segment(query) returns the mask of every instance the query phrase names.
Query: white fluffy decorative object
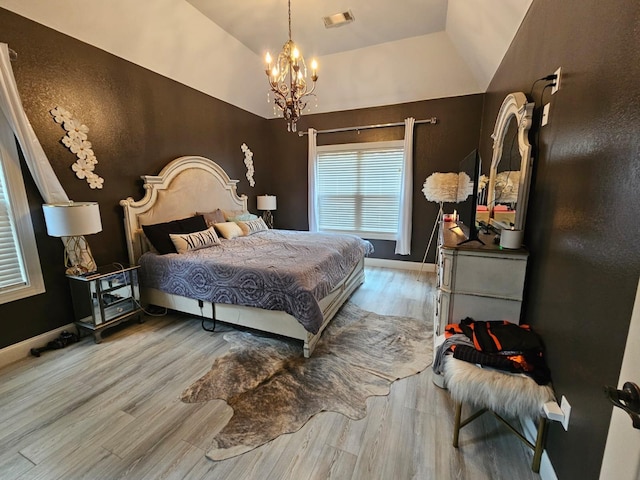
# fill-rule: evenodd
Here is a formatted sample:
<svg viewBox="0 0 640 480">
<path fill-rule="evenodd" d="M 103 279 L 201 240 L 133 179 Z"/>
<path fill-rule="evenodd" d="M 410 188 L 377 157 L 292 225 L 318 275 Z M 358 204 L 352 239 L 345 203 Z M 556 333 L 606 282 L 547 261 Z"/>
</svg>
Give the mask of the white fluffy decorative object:
<svg viewBox="0 0 640 480">
<path fill-rule="evenodd" d="M 458 177 L 457 202 L 462 202 L 466 200 L 473 192 L 473 183 L 468 175 L 464 172 L 459 172 Z"/>
<path fill-rule="evenodd" d="M 453 358 L 450 354 L 444 360 L 444 379 L 453 399 L 458 402 L 469 403 L 478 408 L 487 408 L 501 415 L 511 417 L 526 417 L 537 418 L 543 414 L 543 404 L 555 399 L 553 391 L 550 385 L 544 386 L 539 385 L 530 377 L 519 374 L 512 374 L 486 368 L 481 368 L 471 363 Z"/>
<path fill-rule="evenodd" d="M 433 202 L 454 203 L 458 202 L 457 198 L 459 179 L 457 173 L 434 173 L 425 180 L 422 190 L 427 200 Z"/>
</svg>

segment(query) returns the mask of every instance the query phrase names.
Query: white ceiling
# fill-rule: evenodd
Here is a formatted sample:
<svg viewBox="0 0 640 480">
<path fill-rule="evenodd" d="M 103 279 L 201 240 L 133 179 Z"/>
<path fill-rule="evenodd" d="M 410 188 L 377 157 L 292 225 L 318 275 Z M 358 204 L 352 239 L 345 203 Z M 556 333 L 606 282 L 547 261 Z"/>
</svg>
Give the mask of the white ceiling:
<svg viewBox="0 0 640 480">
<path fill-rule="evenodd" d="M 484 92 L 533 0 L 292 0 L 292 36 L 307 59 L 318 55 L 319 69 L 317 113 L 376 106 Z M 267 88 L 262 57 L 267 50 L 276 53 L 287 39 L 287 0 L 83 0 L 81 4 L 74 0 L 0 0 L 0 6 L 222 100 L 266 118 L 274 115 L 266 101 Z M 325 30 L 321 17 L 351 9 L 356 22 Z"/>
<path fill-rule="evenodd" d="M 446 27 L 447 9 L 447 0 L 404 0 L 400 1 L 378 0 L 292 0 L 292 39 L 303 49 L 306 56 L 321 56 L 443 31 Z M 187 0 L 215 23 L 254 52 L 262 57 L 267 50 L 278 51 L 288 38 L 288 0 Z M 338 27 L 325 28 L 322 17 L 347 11 L 353 14 L 355 21 Z"/>
</svg>

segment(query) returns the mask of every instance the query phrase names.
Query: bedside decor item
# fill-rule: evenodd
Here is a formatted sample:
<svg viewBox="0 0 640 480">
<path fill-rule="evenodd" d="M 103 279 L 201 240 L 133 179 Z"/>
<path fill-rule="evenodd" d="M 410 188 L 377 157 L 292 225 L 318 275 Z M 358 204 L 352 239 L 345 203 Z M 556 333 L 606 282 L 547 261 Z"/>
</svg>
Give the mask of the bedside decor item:
<svg viewBox="0 0 640 480">
<path fill-rule="evenodd" d="M 91 189 L 103 189 L 104 179 L 95 173 L 95 166 L 98 162 L 87 135 L 89 131 L 88 127 L 73 117 L 69 111 L 61 107 L 56 107 L 50 111 L 55 122 L 61 125 L 67 133 L 62 137 L 61 142 L 73 153 L 77 155 L 77 161 L 70 166 L 79 179 L 85 179 L 89 185 Z"/>
<path fill-rule="evenodd" d="M 288 0 L 288 40 L 284 45 L 273 65 L 270 53 L 266 53 L 265 60 L 267 65 L 266 72 L 271 90 L 274 96 L 274 114 L 280 111 L 287 122 L 287 128 L 289 132 L 297 132 L 297 122 L 306 106 L 308 96 L 313 95 L 318 77 L 317 72 L 317 63 L 314 58 L 311 63 L 311 77 L 312 85 L 309 89 L 307 77 L 307 68 L 302 54 L 292 40 L 291 29 L 291 0 Z"/>
<path fill-rule="evenodd" d="M 277 201 L 276 196 L 268 195 L 262 195 L 257 197 L 257 209 L 263 211 L 263 219 L 268 227 L 271 229 L 273 228 L 273 216 L 271 212 L 276 210 L 277 205 Z"/>
<path fill-rule="evenodd" d="M 241 149 L 245 155 L 244 162 L 246 166 L 247 170 L 246 177 L 248 180 L 251 187 L 255 187 L 255 182 L 253 177 L 254 173 L 253 158 L 253 153 L 245 143 L 241 144 Z"/>
<path fill-rule="evenodd" d="M 55 237 L 63 237 L 65 248 L 64 261 L 67 275 L 79 275 L 96 271 L 97 268 L 87 241 L 83 236 L 100 232 L 102 228 L 98 202 L 73 202 L 66 203 L 44 204 L 43 209 L 48 235 Z"/>
<path fill-rule="evenodd" d="M 233 415 L 215 437 L 205 456 L 213 460 L 222 460 L 248 452 L 281 435 L 297 431 L 314 415 L 323 411 L 338 412 L 352 419 L 364 418 L 367 414 L 367 397 L 389 395 L 391 384 L 396 380 L 421 372 L 431 364 L 432 352 L 430 343 L 431 327 L 422 320 L 407 317 L 387 316 L 363 310 L 347 302 L 336 316 L 319 342 L 312 357 L 305 358 L 296 343 L 281 338 L 246 332 L 226 332 L 224 338 L 231 346 L 229 352 L 215 360 L 211 370 L 184 391 L 180 399 L 186 403 L 198 403 L 218 399 L 224 400 L 233 410 Z"/>
</svg>

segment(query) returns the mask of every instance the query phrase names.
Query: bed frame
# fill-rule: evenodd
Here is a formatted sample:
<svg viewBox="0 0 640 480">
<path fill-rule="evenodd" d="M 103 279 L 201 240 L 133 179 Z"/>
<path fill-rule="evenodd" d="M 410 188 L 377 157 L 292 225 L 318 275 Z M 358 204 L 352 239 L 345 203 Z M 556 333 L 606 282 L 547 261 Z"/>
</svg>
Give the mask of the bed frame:
<svg viewBox="0 0 640 480">
<path fill-rule="evenodd" d="M 228 210 L 247 210 L 247 195 L 238 196 L 236 190 L 237 180 L 232 180 L 220 166 L 207 158 L 196 156 L 183 156 L 168 163 L 157 176 L 146 175 L 141 177 L 144 182 L 145 196 L 137 202 L 132 197 L 119 201 L 124 210 L 124 222 L 129 261 L 133 265 L 137 264 L 139 257 L 150 248 L 142 232 L 142 225 L 164 222 L 187 217 L 198 212 L 209 212 L 218 208 Z M 152 304 L 214 320 L 277 334 L 304 341 L 304 356 L 309 358 L 323 331 L 345 301 L 364 281 L 364 263 L 363 258 L 349 275 L 324 298 L 319 301 L 324 320 L 317 334 L 310 333 L 292 316 L 282 311 L 266 310 L 254 307 L 205 302 L 148 288 L 141 287 L 141 296 L 143 304 Z"/>
</svg>

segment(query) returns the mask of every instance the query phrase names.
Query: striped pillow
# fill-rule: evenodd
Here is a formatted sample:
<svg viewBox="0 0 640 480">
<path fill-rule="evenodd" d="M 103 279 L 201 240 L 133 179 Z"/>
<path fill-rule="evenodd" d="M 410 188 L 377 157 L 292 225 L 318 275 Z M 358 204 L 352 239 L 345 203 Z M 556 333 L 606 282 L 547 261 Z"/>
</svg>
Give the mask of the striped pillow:
<svg viewBox="0 0 640 480">
<path fill-rule="evenodd" d="M 182 254 L 186 252 L 220 244 L 221 243 L 213 226 L 203 231 L 186 234 L 170 234 L 169 236 L 179 254 Z"/>
<path fill-rule="evenodd" d="M 244 237 L 251 234 L 267 230 L 269 229 L 262 218 L 257 219 L 248 221 L 240 221 L 236 222 L 243 232 Z"/>
</svg>

